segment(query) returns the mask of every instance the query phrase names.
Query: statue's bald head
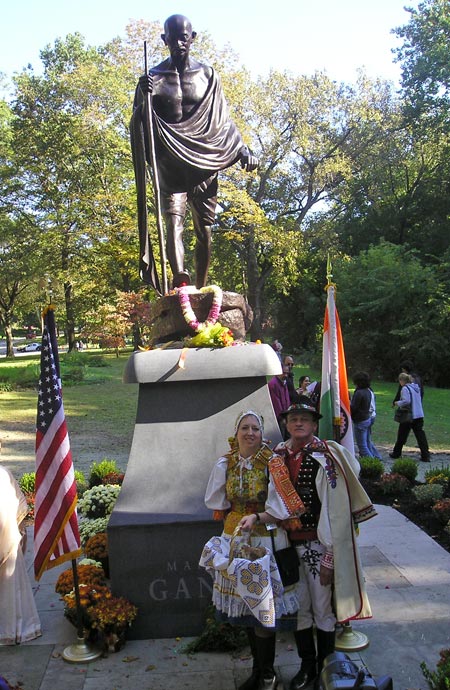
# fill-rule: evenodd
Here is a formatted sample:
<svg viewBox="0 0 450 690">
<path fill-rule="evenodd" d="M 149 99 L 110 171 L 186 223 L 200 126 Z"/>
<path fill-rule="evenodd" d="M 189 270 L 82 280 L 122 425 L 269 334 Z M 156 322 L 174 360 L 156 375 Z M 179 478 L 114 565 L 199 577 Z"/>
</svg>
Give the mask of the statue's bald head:
<svg viewBox="0 0 450 690">
<path fill-rule="evenodd" d="M 182 15 L 178 14 L 174 14 L 167 18 L 164 23 L 164 31 L 166 35 L 178 30 L 183 27 L 187 29 L 191 34 L 192 30 L 192 25 L 189 19 Z"/>
<path fill-rule="evenodd" d="M 196 32 L 192 31 L 192 26 L 190 21 L 187 17 L 177 14 L 175 15 L 171 15 L 164 23 L 164 29 L 165 33 L 161 35 L 163 42 L 168 46 L 172 56 L 176 57 L 177 49 L 179 47 L 180 41 L 184 46 L 185 55 L 189 53 L 189 49 L 192 42 L 196 36 Z"/>
</svg>

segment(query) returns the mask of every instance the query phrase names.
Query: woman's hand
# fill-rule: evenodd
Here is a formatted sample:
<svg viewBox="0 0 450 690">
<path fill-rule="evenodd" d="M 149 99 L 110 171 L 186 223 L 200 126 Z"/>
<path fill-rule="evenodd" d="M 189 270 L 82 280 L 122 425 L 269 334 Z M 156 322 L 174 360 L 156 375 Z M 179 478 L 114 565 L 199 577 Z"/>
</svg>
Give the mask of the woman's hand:
<svg viewBox="0 0 450 690">
<path fill-rule="evenodd" d="M 257 520 L 255 513 L 250 515 L 247 515 L 243 517 L 240 521 L 238 525 L 243 531 L 251 531 Z"/>
</svg>

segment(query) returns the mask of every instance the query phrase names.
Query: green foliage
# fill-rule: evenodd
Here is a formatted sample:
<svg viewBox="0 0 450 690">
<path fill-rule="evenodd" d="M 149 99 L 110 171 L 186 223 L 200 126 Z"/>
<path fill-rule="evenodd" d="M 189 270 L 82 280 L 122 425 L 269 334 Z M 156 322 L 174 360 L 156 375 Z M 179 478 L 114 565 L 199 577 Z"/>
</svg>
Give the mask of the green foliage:
<svg viewBox="0 0 450 690">
<path fill-rule="evenodd" d="M 425 662 L 421 662 L 420 667 L 430 689 L 431 690 L 450 690 L 450 649 L 442 649 L 440 652 L 440 657 L 435 671 L 430 671 Z"/>
<path fill-rule="evenodd" d="M 436 502 L 432 507 L 432 511 L 435 516 L 443 525 L 447 525 L 450 520 L 450 498 L 445 498 Z"/>
<path fill-rule="evenodd" d="M 29 473 L 25 473 L 20 477 L 19 481 L 19 485 L 21 489 L 24 493 L 31 493 L 31 494 L 35 492 L 35 486 L 36 472 L 31 472 Z"/>
<path fill-rule="evenodd" d="M 412 491 L 416 501 L 420 504 L 418 505 L 431 507 L 434 503 L 442 498 L 443 494 L 443 489 L 442 485 L 438 484 L 425 484 L 413 488 Z"/>
<path fill-rule="evenodd" d="M 215 617 L 215 609 L 211 604 L 206 611 L 206 620 L 204 629 L 201 635 L 181 649 L 185 653 L 190 654 L 203 651 L 218 651 L 222 652 L 235 651 L 239 651 L 245 648 L 248 644 L 248 638 L 244 628 L 217 621 Z"/>
<path fill-rule="evenodd" d="M 410 484 L 409 480 L 405 477 L 399 474 L 387 473 L 382 475 L 379 486 L 382 493 L 388 495 L 399 495 L 404 494 L 410 490 Z"/>
<path fill-rule="evenodd" d="M 450 483 L 450 466 L 446 466 L 440 468 L 436 467 L 426 471 L 424 477 L 426 484 L 440 484 L 444 487 L 447 487 Z"/>
<path fill-rule="evenodd" d="M 85 375 L 84 372 L 84 367 L 76 365 L 77 366 L 67 366 L 62 369 L 61 374 L 63 385 L 68 386 L 75 385 L 83 381 Z"/>
<path fill-rule="evenodd" d="M 360 474 L 360 478 L 363 479 L 379 480 L 384 472 L 384 464 L 379 458 L 366 456 L 360 458 L 359 461 L 361 469 Z"/>
<path fill-rule="evenodd" d="M 112 459 L 105 458 L 99 462 L 93 462 L 90 467 L 89 484 L 90 487 L 101 485 L 103 482 L 104 477 L 112 473 L 120 473 L 121 471 L 118 466 L 116 461 Z"/>
<path fill-rule="evenodd" d="M 17 390 L 29 388 L 37 388 L 37 385 L 39 377 L 39 366 L 36 362 L 22 367 L 5 367 L 0 369 L 0 382 L 6 383 L 4 390 Z"/>
<path fill-rule="evenodd" d="M 74 472 L 78 498 L 80 498 L 83 494 L 88 488 L 88 484 L 85 476 L 83 472 L 79 470 L 75 470 Z"/>
<path fill-rule="evenodd" d="M 83 355 L 86 359 L 86 367 L 97 368 L 109 367 L 110 363 L 106 360 L 104 356 L 99 354 L 94 354 L 87 357 Z"/>
<path fill-rule="evenodd" d="M 414 482 L 417 476 L 418 471 L 418 467 L 416 461 L 410 458 L 399 458 L 392 464 L 391 472 L 399 474 L 407 478 L 410 482 Z"/>
<path fill-rule="evenodd" d="M 103 532 L 107 532 L 107 527 L 109 520 L 109 516 L 103 517 L 94 519 L 82 518 L 79 523 L 79 529 L 80 539 L 83 546 L 85 545 L 87 541 L 90 537 Z"/>
<path fill-rule="evenodd" d="M 120 491 L 120 486 L 109 484 L 96 486 L 86 490 L 78 502 L 78 508 L 82 515 L 90 519 L 102 518 L 109 516 L 112 512 Z"/>
<path fill-rule="evenodd" d="M 396 35 L 403 39 L 403 45 L 396 49 L 397 61 L 402 62 L 402 84 L 408 115 L 416 121 L 420 120 L 442 126 L 448 125 L 450 98 L 449 86 L 450 80 L 450 9 L 447 0 L 423 0 L 416 9 L 409 7 L 405 9 L 410 15 L 409 23 L 395 30 Z"/>
</svg>

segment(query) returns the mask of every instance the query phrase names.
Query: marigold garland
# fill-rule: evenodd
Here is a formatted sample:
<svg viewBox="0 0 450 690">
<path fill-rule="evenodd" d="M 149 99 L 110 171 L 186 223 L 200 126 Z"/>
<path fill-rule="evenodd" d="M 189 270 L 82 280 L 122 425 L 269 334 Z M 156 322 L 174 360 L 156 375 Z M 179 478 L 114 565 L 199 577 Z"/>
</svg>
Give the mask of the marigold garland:
<svg viewBox="0 0 450 690">
<path fill-rule="evenodd" d="M 178 298 L 184 318 L 188 326 L 198 334 L 210 326 L 216 324 L 218 318 L 221 310 L 223 295 L 222 289 L 216 285 L 202 287 L 198 290 L 192 286 L 184 286 L 177 289 Z M 199 322 L 191 306 L 189 295 L 197 292 L 204 293 L 213 293 L 213 301 L 206 320 L 203 322 Z"/>
</svg>

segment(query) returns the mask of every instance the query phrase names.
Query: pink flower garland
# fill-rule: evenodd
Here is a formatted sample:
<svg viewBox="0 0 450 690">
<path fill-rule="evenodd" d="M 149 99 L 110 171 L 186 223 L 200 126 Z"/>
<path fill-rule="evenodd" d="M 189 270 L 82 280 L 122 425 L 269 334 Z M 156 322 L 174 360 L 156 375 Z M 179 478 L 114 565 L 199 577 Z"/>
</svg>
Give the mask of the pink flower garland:
<svg viewBox="0 0 450 690">
<path fill-rule="evenodd" d="M 184 318 L 189 327 L 193 329 L 196 333 L 200 333 L 208 327 L 215 324 L 219 316 L 222 304 L 223 293 L 220 287 L 213 285 L 204 287 L 198 290 L 192 286 L 183 286 L 177 290 L 179 301 Z M 197 292 L 204 293 L 213 292 L 213 299 L 211 307 L 206 320 L 203 322 L 199 322 L 191 306 L 189 295 Z"/>
</svg>

